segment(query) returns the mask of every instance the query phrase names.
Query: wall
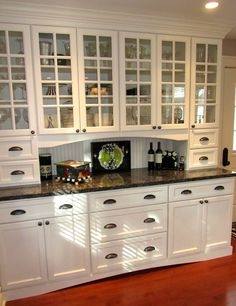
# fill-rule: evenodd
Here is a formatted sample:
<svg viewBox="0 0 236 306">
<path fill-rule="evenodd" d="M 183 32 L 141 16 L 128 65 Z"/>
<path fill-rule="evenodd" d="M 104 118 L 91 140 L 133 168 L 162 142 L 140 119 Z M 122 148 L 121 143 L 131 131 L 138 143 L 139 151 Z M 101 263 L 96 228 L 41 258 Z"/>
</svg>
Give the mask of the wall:
<svg viewBox="0 0 236 306">
<path fill-rule="evenodd" d="M 222 54 L 225 56 L 236 56 L 236 39 L 224 39 L 223 41 L 222 50 Z"/>
</svg>

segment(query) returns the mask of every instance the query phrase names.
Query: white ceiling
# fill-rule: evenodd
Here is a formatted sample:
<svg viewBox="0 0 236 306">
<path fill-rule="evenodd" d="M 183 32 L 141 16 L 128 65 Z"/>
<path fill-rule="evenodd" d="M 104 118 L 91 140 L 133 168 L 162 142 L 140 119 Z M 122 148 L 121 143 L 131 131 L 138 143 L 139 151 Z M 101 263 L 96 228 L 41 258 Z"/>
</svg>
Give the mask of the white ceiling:
<svg viewBox="0 0 236 306">
<path fill-rule="evenodd" d="M 156 16 L 162 16 L 179 18 L 184 19 L 193 19 L 203 21 L 216 21 L 220 23 L 229 22 L 235 24 L 235 28 L 227 36 L 227 38 L 236 39 L 236 0 L 220 0 L 220 6 L 215 10 L 211 12 L 207 11 L 204 7 L 206 0 L 40 0 L 40 3 L 55 6 L 73 7 L 87 9 L 106 11 L 121 12 L 137 14 L 142 14 Z M 19 2 L 23 4 L 25 2 L 38 4 L 39 0 L 8 0 L 8 3 L 13 2 Z"/>
</svg>

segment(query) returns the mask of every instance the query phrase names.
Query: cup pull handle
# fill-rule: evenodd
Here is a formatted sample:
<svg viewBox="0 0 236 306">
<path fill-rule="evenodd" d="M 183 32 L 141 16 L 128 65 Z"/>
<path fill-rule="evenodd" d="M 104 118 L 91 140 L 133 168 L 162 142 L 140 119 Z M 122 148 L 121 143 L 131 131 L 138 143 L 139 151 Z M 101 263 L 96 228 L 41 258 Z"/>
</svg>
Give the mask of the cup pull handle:
<svg viewBox="0 0 236 306">
<path fill-rule="evenodd" d="M 155 219 L 153 218 L 147 218 L 142 222 L 147 223 L 154 223 L 155 221 Z"/>
<path fill-rule="evenodd" d="M 16 209 L 18 210 L 14 210 L 9 214 L 12 215 L 21 215 L 26 213 L 26 211 L 22 209 Z"/>
<path fill-rule="evenodd" d="M 114 199 L 108 199 L 104 201 L 103 204 L 107 205 L 108 204 L 115 204 L 116 202 L 116 200 Z"/>
<path fill-rule="evenodd" d="M 59 209 L 72 209 L 73 207 L 73 205 L 69 204 L 64 204 L 60 206 Z"/>
<path fill-rule="evenodd" d="M 192 194 L 192 191 L 190 190 L 184 190 L 180 193 L 185 195 L 189 194 Z"/>
<path fill-rule="evenodd" d="M 202 137 L 201 139 L 200 137 L 200 142 L 205 142 L 209 141 L 209 138 L 207 137 Z"/>
<path fill-rule="evenodd" d="M 208 159 L 208 157 L 206 156 L 201 156 L 199 159 L 199 161 L 207 161 Z"/>
<path fill-rule="evenodd" d="M 218 185 L 220 186 L 217 186 L 213 189 L 218 190 L 224 190 L 225 189 L 224 186 Z"/>
<path fill-rule="evenodd" d="M 12 152 L 13 151 L 23 151 L 23 148 L 22 148 L 18 146 L 12 146 L 14 147 L 10 147 L 8 151 Z"/>
<path fill-rule="evenodd" d="M 143 199 L 148 200 L 155 199 L 156 197 L 156 196 L 152 194 L 149 194 L 143 197 L 145 198 Z"/>
<path fill-rule="evenodd" d="M 155 250 L 155 247 L 153 246 L 149 246 L 145 248 L 144 251 L 145 252 L 151 252 Z"/>
<path fill-rule="evenodd" d="M 118 257 L 118 254 L 114 253 L 111 253 L 107 255 L 106 254 L 105 259 L 113 259 Z"/>
<path fill-rule="evenodd" d="M 117 225 L 113 223 L 109 223 L 105 225 L 104 228 L 105 229 L 112 229 L 117 227 Z"/>
<path fill-rule="evenodd" d="M 24 171 L 20 170 L 14 170 L 16 171 L 12 171 L 11 174 L 12 175 L 16 175 L 14 176 L 19 175 L 23 175 L 26 173 Z"/>
</svg>

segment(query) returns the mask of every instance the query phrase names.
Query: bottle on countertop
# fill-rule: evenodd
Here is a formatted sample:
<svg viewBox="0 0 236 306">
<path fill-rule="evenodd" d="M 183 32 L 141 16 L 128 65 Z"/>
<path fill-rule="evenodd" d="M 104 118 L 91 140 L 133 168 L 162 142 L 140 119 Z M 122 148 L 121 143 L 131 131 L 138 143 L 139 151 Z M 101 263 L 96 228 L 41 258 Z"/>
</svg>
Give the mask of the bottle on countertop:
<svg viewBox="0 0 236 306">
<path fill-rule="evenodd" d="M 153 149 L 153 144 L 151 141 L 150 145 L 150 149 L 148 151 L 148 170 L 154 170 L 155 166 L 155 153 Z"/>
<path fill-rule="evenodd" d="M 179 163 L 179 171 L 183 171 L 185 168 L 185 160 L 184 156 L 180 156 Z"/>
<path fill-rule="evenodd" d="M 162 153 L 163 153 L 161 149 L 161 144 L 162 143 L 158 142 L 158 146 L 156 151 L 155 158 L 156 169 L 159 170 L 161 170 L 162 166 Z"/>
</svg>

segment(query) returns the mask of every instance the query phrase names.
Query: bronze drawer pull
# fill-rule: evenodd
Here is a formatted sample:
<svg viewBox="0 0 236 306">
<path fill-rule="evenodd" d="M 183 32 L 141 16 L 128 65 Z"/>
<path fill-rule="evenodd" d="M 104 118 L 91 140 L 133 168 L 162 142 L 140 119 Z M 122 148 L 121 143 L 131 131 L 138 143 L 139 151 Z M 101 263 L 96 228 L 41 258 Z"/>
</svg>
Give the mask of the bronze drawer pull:
<svg viewBox="0 0 236 306">
<path fill-rule="evenodd" d="M 207 137 L 202 137 L 201 139 L 200 137 L 200 142 L 204 142 L 209 141 L 209 138 Z"/>
<path fill-rule="evenodd" d="M 73 205 L 69 204 L 64 204 L 60 206 L 59 209 L 72 209 L 73 207 Z"/>
<path fill-rule="evenodd" d="M 26 173 L 24 171 L 20 170 L 14 170 L 16 171 L 12 171 L 11 174 L 12 175 L 23 175 Z"/>
<path fill-rule="evenodd" d="M 224 190 L 225 188 L 226 187 L 219 185 L 221 186 L 217 186 L 213 189 L 218 190 Z"/>
<path fill-rule="evenodd" d="M 151 252 L 155 250 L 155 247 L 153 246 L 149 246 L 145 248 L 144 251 L 145 252 Z"/>
<path fill-rule="evenodd" d="M 113 259 L 118 257 L 118 254 L 114 253 L 111 253 L 107 255 L 106 254 L 105 259 Z"/>
<path fill-rule="evenodd" d="M 22 209 L 16 209 L 18 210 L 14 210 L 9 214 L 12 215 L 21 215 L 26 213 L 26 211 Z"/>
<path fill-rule="evenodd" d="M 145 200 L 155 199 L 156 197 L 156 196 L 152 194 L 149 194 L 145 196 L 144 197 Z"/>
<path fill-rule="evenodd" d="M 104 201 L 103 204 L 107 205 L 108 204 L 115 204 L 116 202 L 116 200 L 114 199 L 108 199 Z"/>
<path fill-rule="evenodd" d="M 142 222 L 147 223 L 151 223 L 155 222 L 155 219 L 153 218 L 147 218 Z"/>
<path fill-rule="evenodd" d="M 109 223 L 105 225 L 104 228 L 105 229 L 112 229 L 117 227 L 117 225 L 113 223 Z"/>
<path fill-rule="evenodd" d="M 203 156 L 199 158 L 199 161 L 207 161 L 208 159 L 208 157 L 207 156 Z"/>
<path fill-rule="evenodd" d="M 189 194 L 192 194 L 192 191 L 190 190 L 184 190 L 180 193 L 185 195 Z"/>
<path fill-rule="evenodd" d="M 22 148 L 18 146 L 12 146 L 14 147 L 10 147 L 8 151 L 12 151 L 10 152 L 15 151 L 23 151 L 23 148 Z"/>
</svg>

